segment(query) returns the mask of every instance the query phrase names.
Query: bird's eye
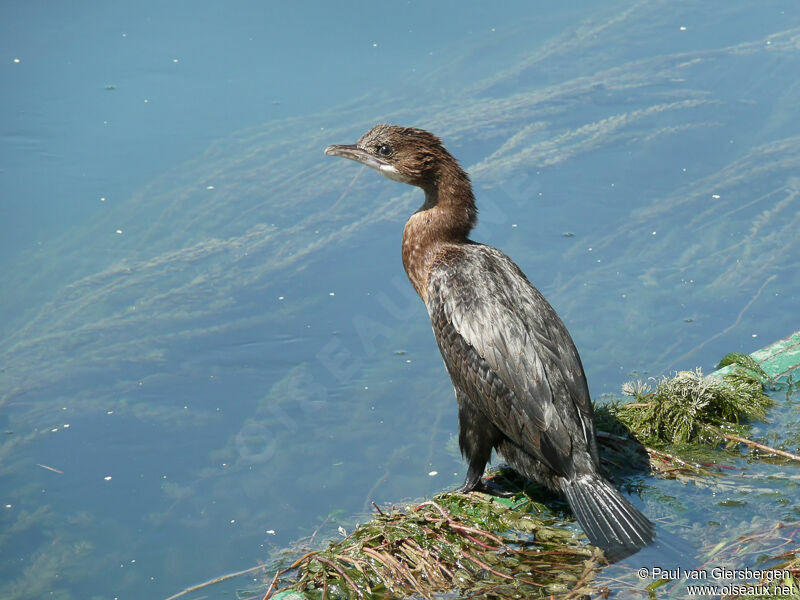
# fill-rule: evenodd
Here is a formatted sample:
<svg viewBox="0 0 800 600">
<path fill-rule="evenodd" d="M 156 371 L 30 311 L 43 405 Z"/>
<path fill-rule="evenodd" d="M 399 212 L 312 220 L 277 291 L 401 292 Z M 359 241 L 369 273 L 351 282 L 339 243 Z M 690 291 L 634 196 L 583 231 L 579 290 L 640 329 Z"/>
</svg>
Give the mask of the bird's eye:
<svg viewBox="0 0 800 600">
<path fill-rule="evenodd" d="M 384 144 L 385 145 L 378 146 L 377 149 L 378 154 L 382 156 L 388 156 L 392 154 L 393 150 L 391 146 Z"/>
</svg>

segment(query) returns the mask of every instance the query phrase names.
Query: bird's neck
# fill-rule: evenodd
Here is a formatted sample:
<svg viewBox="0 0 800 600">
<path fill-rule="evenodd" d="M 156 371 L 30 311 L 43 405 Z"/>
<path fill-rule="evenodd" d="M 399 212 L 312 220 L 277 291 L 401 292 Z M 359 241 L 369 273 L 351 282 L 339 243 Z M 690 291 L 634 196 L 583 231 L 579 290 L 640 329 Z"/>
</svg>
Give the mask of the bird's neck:
<svg viewBox="0 0 800 600">
<path fill-rule="evenodd" d="M 424 187 L 425 195 L 425 204 L 409 218 L 404 229 L 402 247 L 403 264 L 410 281 L 421 298 L 427 302 L 427 286 L 428 276 L 437 257 L 448 248 L 469 243 L 468 236 L 477 219 L 477 211 L 469 178 L 465 172 L 455 163 L 442 170 L 429 187 Z"/>
</svg>

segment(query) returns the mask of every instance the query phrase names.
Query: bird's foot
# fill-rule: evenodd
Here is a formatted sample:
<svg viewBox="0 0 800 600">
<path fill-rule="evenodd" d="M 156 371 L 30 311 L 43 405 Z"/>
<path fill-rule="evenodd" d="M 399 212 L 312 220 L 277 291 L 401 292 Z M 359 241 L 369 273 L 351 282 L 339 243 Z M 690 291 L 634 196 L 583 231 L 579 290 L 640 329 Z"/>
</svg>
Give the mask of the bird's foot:
<svg viewBox="0 0 800 600">
<path fill-rule="evenodd" d="M 472 491 L 484 493 L 498 497 L 510 498 L 516 496 L 515 492 L 509 491 L 504 489 L 492 481 L 485 478 L 480 478 L 474 481 L 467 481 L 460 487 L 454 490 L 453 493 L 460 493 L 465 494 Z"/>
</svg>

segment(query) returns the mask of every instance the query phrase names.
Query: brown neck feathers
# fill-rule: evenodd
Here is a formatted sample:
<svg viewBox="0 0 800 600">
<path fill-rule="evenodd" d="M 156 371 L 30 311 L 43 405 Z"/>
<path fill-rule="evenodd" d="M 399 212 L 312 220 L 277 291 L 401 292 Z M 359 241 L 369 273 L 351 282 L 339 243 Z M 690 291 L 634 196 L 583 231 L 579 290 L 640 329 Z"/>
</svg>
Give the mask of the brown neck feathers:
<svg viewBox="0 0 800 600">
<path fill-rule="evenodd" d="M 450 155 L 443 159 L 436 177 L 425 187 L 425 202 L 421 208 L 409 218 L 404 230 L 402 246 L 402 255 L 404 267 L 411 282 L 423 301 L 427 301 L 427 285 L 428 275 L 436 257 L 448 248 L 467 243 L 469 233 L 477 221 L 477 211 L 469 178 Z"/>
</svg>

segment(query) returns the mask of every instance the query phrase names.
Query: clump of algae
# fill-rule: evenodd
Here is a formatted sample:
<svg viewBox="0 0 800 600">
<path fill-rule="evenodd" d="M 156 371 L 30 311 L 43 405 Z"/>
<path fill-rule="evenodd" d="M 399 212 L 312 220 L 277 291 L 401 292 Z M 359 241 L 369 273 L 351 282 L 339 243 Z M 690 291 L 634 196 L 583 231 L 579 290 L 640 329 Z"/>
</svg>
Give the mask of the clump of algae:
<svg viewBox="0 0 800 600">
<path fill-rule="evenodd" d="M 726 434 L 743 435 L 747 430 L 748 421 L 763 419 L 773 400 L 763 392 L 762 381 L 769 379 L 758 364 L 749 356 L 732 353 L 725 357 L 718 367 L 733 365 L 731 372 L 720 378 L 705 377 L 699 368 L 693 371 L 681 371 L 670 377 L 663 377 L 645 382 L 639 380 L 626 383 L 622 389 L 623 394 L 634 399 L 628 403 L 613 402 L 597 411 L 609 413 L 623 424 L 643 443 L 683 445 L 693 443 L 717 445 L 726 440 Z"/>
</svg>

